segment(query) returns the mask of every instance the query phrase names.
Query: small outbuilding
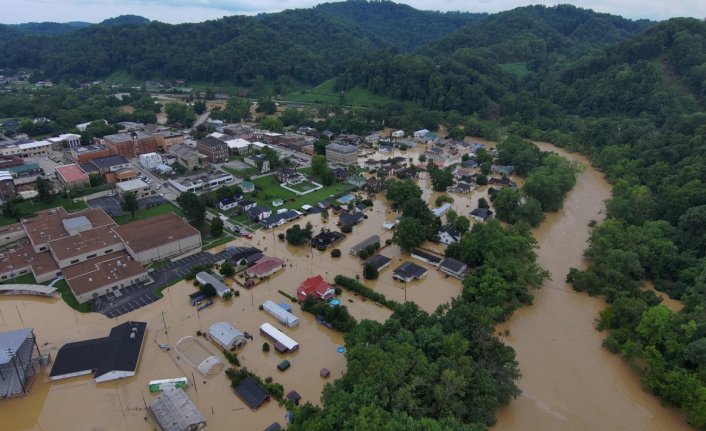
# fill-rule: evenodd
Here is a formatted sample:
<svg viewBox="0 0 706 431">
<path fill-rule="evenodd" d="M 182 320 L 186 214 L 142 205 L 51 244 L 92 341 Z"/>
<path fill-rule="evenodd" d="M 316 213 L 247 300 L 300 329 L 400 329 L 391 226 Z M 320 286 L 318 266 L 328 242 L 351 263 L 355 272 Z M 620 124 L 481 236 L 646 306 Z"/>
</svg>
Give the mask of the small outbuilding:
<svg viewBox="0 0 706 431">
<path fill-rule="evenodd" d="M 294 315 L 284 309 L 277 304 L 270 300 L 269 300 L 262 304 L 263 310 L 265 311 L 274 317 L 281 323 L 290 327 L 294 327 L 298 326 L 300 319 Z"/>
<path fill-rule="evenodd" d="M 255 380 L 250 377 L 245 377 L 234 390 L 237 396 L 249 407 L 254 411 L 255 411 L 265 402 L 270 399 L 270 396 L 265 389 L 260 386 Z"/>
<path fill-rule="evenodd" d="M 172 389 L 164 390 L 149 407 L 150 412 L 162 431 L 197 431 L 205 428 L 207 423 L 203 416 L 184 391 L 180 389 L 174 388 Z"/>
<path fill-rule="evenodd" d="M 210 326 L 208 332 L 211 339 L 213 341 L 222 348 L 226 350 L 230 350 L 240 346 L 246 344 L 247 340 L 243 332 L 237 329 L 228 323 L 226 322 L 217 322 Z"/>
</svg>

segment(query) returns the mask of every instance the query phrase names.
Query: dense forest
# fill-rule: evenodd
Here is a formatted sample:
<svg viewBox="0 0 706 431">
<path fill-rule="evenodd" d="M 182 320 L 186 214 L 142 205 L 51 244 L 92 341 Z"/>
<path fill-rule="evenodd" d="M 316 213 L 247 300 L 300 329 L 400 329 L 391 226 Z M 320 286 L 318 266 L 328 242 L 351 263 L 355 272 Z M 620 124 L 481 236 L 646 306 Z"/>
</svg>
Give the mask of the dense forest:
<svg viewBox="0 0 706 431">
<path fill-rule="evenodd" d="M 254 17 L 230 17 L 200 24 L 175 26 L 158 23 L 108 28 L 90 27 L 52 38 L 25 36 L 0 44 L 0 67 L 36 69 L 57 80 L 103 77 L 119 69 L 141 79 L 168 77 L 203 81 L 224 80 L 246 85 L 260 76 L 271 81 L 283 77 L 314 84 L 336 76 L 336 88 L 345 92 L 357 86 L 397 100 L 382 108 L 342 113 L 325 121 L 331 129 L 361 131 L 382 125 L 408 129 L 444 125 L 467 134 L 501 141 L 503 162 L 515 164 L 527 174 L 525 189 L 498 194 L 494 202 L 500 218 L 513 224 L 505 228 L 495 222 L 473 229 L 449 253 L 477 266 L 473 276 L 466 278 L 462 296 L 432 315 L 410 307 L 397 310 L 386 324 L 363 322 L 346 335 L 349 372 L 323 392 L 323 409 L 306 406 L 296 411 L 291 429 L 342 429 L 477 430 L 493 423 L 493 412 L 516 394 L 517 364 L 512 353 L 493 335 L 492 326 L 519 305 L 531 301 L 530 288 L 539 285 L 545 275 L 534 266 L 533 243 L 527 227 L 539 222 L 538 210 L 555 210 L 572 184 L 574 170 L 554 157 L 537 153 L 518 137 L 546 141 L 586 153 L 614 185 L 606 221 L 594 229 L 586 256 L 592 264 L 585 271 L 571 270 L 569 279 L 577 290 L 604 297 L 608 305 L 598 318 L 597 329 L 608 330 L 605 347 L 623 356 L 640 375 L 646 388 L 684 411 L 691 425 L 706 431 L 706 43 L 706 22 L 681 17 L 662 22 L 633 21 L 567 6 L 530 6 L 494 15 L 428 14 L 385 2 L 352 2 Z M 418 232 L 422 241 L 435 226 L 427 213 L 407 204 L 404 231 Z M 402 22 L 409 15 L 409 26 L 424 26 L 424 36 L 381 28 L 391 21 Z M 646 284 L 682 302 L 681 310 L 669 310 Z M 418 200 L 417 190 L 398 184 L 392 187 L 401 202 Z M 474 243 L 498 244 L 486 252 L 472 247 Z M 290 112 L 290 126 L 304 121 Z M 108 116 L 118 113 L 95 101 Z M 367 11 L 381 19 L 363 19 Z M 7 110 L 19 109 L 9 100 Z"/>
</svg>

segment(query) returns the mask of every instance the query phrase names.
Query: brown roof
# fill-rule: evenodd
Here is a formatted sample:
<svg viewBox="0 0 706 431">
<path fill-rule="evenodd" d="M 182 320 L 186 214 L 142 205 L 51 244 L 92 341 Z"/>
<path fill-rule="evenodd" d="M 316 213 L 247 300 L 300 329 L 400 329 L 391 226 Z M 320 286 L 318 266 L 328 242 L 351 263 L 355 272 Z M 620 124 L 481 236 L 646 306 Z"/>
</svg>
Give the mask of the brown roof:
<svg viewBox="0 0 706 431">
<path fill-rule="evenodd" d="M 88 293 L 106 286 L 118 284 L 123 280 L 137 276 L 146 272 L 141 264 L 135 261 L 124 251 L 120 251 L 97 257 L 63 269 L 63 274 L 73 292 L 77 295 Z"/>
<path fill-rule="evenodd" d="M 187 223 L 181 218 L 173 213 L 167 213 L 161 215 L 133 222 L 122 226 L 118 226 L 113 229 L 123 241 L 128 246 L 136 253 L 155 248 L 178 240 L 187 238 L 196 235 L 200 235 L 199 231 Z"/>
<path fill-rule="evenodd" d="M 104 210 L 100 208 L 83 210 L 70 214 L 62 207 L 37 212 L 37 216 L 21 221 L 30 239 L 34 245 L 41 244 L 69 236 L 62 222 L 67 217 L 75 217 L 84 216 L 90 221 L 93 228 L 115 224 L 112 218 L 106 214 Z"/>
<path fill-rule="evenodd" d="M 258 275 L 267 273 L 278 267 L 282 267 L 284 265 L 284 261 L 275 257 L 271 257 L 265 256 L 257 261 L 255 265 L 247 269 L 247 273 L 250 274 Z"/>
<path fill-rule="evenodd" d="M 0 253 L 0 273 L 14 272 L 29 265 L 34 273 L 38 275 L 53 272 L 58 272 L 59 268 L 55 261 L 49 252 L 36 253 L 30 243 L 26 243 L 11 249 L 4 252 Z"/>
<path fill-rule="evenodd" d="M 110 226 L 105 226 L 81 232 L 72 236 L 68 236 L 49 242 L 49 247 L 57 259 L 61 260 L 103 249 L 110 246 L 114 246 L 116 251 L 123 248 L 122 241 L 112 231 Z"/>
</svg>

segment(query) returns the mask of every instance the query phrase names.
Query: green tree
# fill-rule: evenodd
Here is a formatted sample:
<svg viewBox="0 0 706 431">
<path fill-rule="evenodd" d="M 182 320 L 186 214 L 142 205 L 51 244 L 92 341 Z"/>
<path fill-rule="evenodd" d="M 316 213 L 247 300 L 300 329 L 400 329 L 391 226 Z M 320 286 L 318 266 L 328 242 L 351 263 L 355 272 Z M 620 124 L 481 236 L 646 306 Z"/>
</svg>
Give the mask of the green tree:
<svg viewBox="0 0 706 431">
<path fill-rule="evenodd" d="M 90 185 L 91 187 L 95 187 L 104 184 L 104 180 L 103 176 L 97 173 L 93 173 L 89 174 L 89 179 Z"/>
<path fill-rule="evenodd" d="M 121 208 L 125 211 L 131 214 L 131 217 L 134 221 L 135 213 L 139 208 L 139 203 L 136 194 L 133 192 L 123 192 L 121 199 Z"/>
<path fill-rule="evenodd" d="M 225 261 L 225 262 L 221 264 L 219 271 L 220 274 L 226 277 L 233 277 L 235 274 L 235 269 L 232 264 L 231 264 L 227 261 Z"/>
<path fill-rule="evenodd" d="M 391 179 L 385 182 L 385 197 L 389 200 L 399 205 L 415 198 L 420 198 L 422 195 L 422 191 L 413 181 L 409 180 Z"/>
<path fill-rule="evenodd" d="M 205 205 L 200 200 L 197 195 L 192 192 L 186 192 L 179 195 L 177 202 L 184 212 L 189 223 L 198 228 L 202 226 L 205 220 Z"/>
<path fill-rule="evenodd" d="M 453 226 L 457 228 L 461 233 L 464 233 L 468 231 L 470 227 L 470 221 L 467 217 L 463 216 L 459 216 L 452 222 Z"/>
<path fill-rule="evenodd" d="M 206 104 L 203 100 L 199 100 L 195 102 L 194 101 L 193 109 L 196 114 L 200 115 L 206 112 L 207 108 Z"/>
<path fill-rule="evenodd" d="M 402 217 L 393 235 L 393 243 L 397 244 L 402 250 L 409 251 L 421 245 L 427 238 L 427 231 L 418 219 L 411 217 Z"/>
<path fill-rule="evenodd" d="M 194 124 L 195 116 L 193 109 L 185 104 L 172 102 L 165 105 L 165 111 L 167 115 L 167 119 L 168 123 L 178 125 L 182 127 L 190 127 Z"/>
<path fill-rule="evenodd" d="M 5 201 L 2 205 L 2 215 L 7 218 L 15 219 L 19 222 L 21 219 L 22 215 L 21 211 L 14 200 L 10 199 Z"/>
<path fill-rule="evenodd" d="M 283 132 L 283 123 L 279 118 L 275 117 L 263 117 L 260 122 L 260 127 L 265 130 L 279 133 Z"/>
<path fill-rule="evenodd" d="M 379 275 L 377 270 L 374 265 L 368 263 L 364 265 L 364 268 L 363 275 L 366 280 L 373 280 L 377 279 Z"/>
<path fill-rule="evenodd" d="M 223 235 L 224 224 L 222 220 L 218 217 L 214 217 L 211 221 L 210 226 L 210 232 L 211 236 L 216 237 Z"/>
<path fill-rule="evenodd" d="M 54 190 L 52 183 L 48 180 L 40 176 L 41 177 L 37 177 L 36 184 L 38 196 L 37 196 L 40 202 L 49 203 L 53 202 L 55 198 Z"/>
<path fill-rule="evenodd" d="M 304 245 L 308 243 L 312 236 L 313 226 L 311 223 L 307 223 L 305 227 L 302 230 L 301 225 L 297 224 L 286 230 L 285 235 L 287 242 L 292 245 L 296 246 L 300 246 Z"/>
<path fill-rule="evenodd" d="M 273 100 L 269 99 L 259 99 L 257 108 L 255 112 L 262 113 L 268 115 L 272 115 L 277 112 L 277 108 L 276 104 Z"/>
<path fill-rule="evenodd" d="M 448 137 L 459 141 L 463 141 L 465 137 L 466 134 L 463 128 L 455 127 L 448 131 Z"/>
<path fill-rule="evenodd" d="M 487 201 L 484 197 L 480 197 L 478 201 L 478 208 L 488 208 L 490 207 L 488 202 Z"/>
<path fill-rule="evenodd" d="M 320 155 L 324 155 L 325 157 L 326 151 L 326 146 L 331 143 L 330 142 L 327 138 L 322 136 L 323 137 L 319 137 L 314 143 L 314 146 L 315 154 Z"/>
<path fill-rule="evenodd" d="M 443 192 L 447 190 L 447 188 L 453 185 L 453 174 L 445 170 L 439 169 L 433 169 L 430 173 L 433 190 L 439 192 Z"/>
<path fill-rule="evenodd" d="M 316 176 L 320 176 L 328 167 L 327 161 L 325 156 L 319 155 L 313 155 L 311 162 L 311 170 L 312 174 Z"/>
</svg>

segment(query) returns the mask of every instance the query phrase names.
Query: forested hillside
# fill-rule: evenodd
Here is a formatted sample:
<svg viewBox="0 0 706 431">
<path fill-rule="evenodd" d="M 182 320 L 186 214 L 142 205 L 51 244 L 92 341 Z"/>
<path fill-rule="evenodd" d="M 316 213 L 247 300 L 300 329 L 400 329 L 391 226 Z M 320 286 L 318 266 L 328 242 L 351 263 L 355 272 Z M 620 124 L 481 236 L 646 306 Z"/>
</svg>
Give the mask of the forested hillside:
<svg viewBox="0 0 706 431">
<path fill-rule="evenodd" d="M 284 77 L 315 85 L 336 75 L 342 61 L 384 48 L 411 49 L 458 28 L 464 24 L 482 16 L 473 14 L 424 12 L 390 2 L 369 2 L 354 1 L 349 4 L 325 4 L 313 9 L 290 10 L 274 14 L 263 14 L 255 17 L 233 16 L 196 24 L 172 25 L 154 22 L 144 26 L 142 21 L 125 19 L 89 27 L 55 37 L 29 36 L 0 43 L 0 67 L 32 69 L 42 71 L 40 75 L 60 81 L 103 78 L 115 71 L 125 71 L 137 79 L 168 78 L 210 82 L 227 81 L 240 85 L 250 84 L 258 75 L 269 81 Z"/>
</svg>

